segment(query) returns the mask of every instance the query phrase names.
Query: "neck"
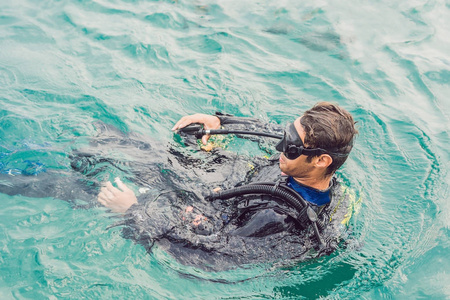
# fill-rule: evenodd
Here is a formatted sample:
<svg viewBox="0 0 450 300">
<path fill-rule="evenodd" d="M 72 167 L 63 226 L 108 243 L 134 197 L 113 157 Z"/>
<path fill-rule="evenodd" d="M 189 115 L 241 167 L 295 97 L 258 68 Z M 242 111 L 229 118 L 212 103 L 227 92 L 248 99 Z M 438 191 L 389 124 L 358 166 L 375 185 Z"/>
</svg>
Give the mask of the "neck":
<svg viewBox="0 0 450 300">
<path fill-rule="evenodd" d="M 328 176 L 324 178 L 320 178 L 305 177 L 307 178 L 301 177 L 293 177 L 294 180 L 306 186 L 314 188 L 320 190 L 324 190 L 328 188 L 329 187 L 332 176 Z"/>
</svg>

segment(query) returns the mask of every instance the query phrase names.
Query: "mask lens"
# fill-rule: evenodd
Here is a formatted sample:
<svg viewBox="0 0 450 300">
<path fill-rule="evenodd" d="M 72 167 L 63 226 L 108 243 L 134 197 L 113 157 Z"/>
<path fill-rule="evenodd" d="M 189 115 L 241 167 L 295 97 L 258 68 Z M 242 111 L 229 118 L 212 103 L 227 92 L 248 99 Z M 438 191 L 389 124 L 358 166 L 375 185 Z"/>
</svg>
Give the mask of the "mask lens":
<svg viewBox="0 0 450 300">
<path fill-rule="evenodd" d="M 296 159 L 302 154 L 303 144 L 301 140 L 293 123 L 289 123 L 286 127 L 283 139 L 275 146 L 276 150 L 283 152 L 286 157 L 290 160 Z"/>
<path fill-rule="evenodd" d="M 301 151 L 298 146 L 293 145 L 289 145 L 285 151 L 284 152 L 285 156 L 289 159 L 292 160 L 297 158 L 301 155 Z"/>
<path fill-rule="evenodd" d="M 286 148 L 286 133 L 284 133 L 284 137 L 283 138 L 275 147 L 276 150 L 280 152 L 284 152 Z"/>
</svg>

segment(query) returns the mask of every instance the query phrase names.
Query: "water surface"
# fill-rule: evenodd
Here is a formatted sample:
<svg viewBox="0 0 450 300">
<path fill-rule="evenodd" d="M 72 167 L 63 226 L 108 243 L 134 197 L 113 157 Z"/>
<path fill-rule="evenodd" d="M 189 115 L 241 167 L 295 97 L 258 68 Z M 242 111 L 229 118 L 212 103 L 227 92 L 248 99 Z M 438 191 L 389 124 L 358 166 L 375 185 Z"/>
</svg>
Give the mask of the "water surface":
<svg viewBox="0 0 450 300">
<path fill-rule="evenodd" d="M 109 1 L 19 0 L 0 3 L 0 172 L 12 176 L 21 173 L 38 174 L 50 169 L 70 170 L 69 152 L 87 144 L 90 137 L 96 134 L 94 123 L 99 121 L 115 126 L 125 132 L 137 132 L 165 143 L 174 140 L 170 129 L 179 117 L 196 112 L 211 113 L 218 110 L 240 116 L 249 116 L 280 123 L 290 121 L 320 100 L 336 102 L 351 112 L 357 121 L 360 133 L 353 153 L 338 175 L 365 200 L 359 216 L 353 220 L 353 240 L 331 256 L 285 268 L 274 266 L 249 266 L 225 272 L 210 273 L 184 266 L 157 249 L 149 256 L 141 246 L 122 238 L 118 229 L 106 229 L 111 223 L 110 215 L 103 209 L 74 209 L 66 202 L 56 199 L 0 195 L 0 299 L 75 298 L 143 298 L 160 299 L 219 298 L 294 299 L 323 297 L 332 299 L 417 298 L 450 299 L 450 265 L 449 138 L 450 76 L 450 4 L 443 1 L 389 1 L 338 3 L 326 0 L 308 4 L 297 1 L 145 1 L 119 0 Z M 256 156 L 259 151 L 248 142 L 242 148 L 237 140 L 233 150 Z M 111 166 L 102 173 L 105 179 L 120 175 L 120 171 Z"/>
</svg>

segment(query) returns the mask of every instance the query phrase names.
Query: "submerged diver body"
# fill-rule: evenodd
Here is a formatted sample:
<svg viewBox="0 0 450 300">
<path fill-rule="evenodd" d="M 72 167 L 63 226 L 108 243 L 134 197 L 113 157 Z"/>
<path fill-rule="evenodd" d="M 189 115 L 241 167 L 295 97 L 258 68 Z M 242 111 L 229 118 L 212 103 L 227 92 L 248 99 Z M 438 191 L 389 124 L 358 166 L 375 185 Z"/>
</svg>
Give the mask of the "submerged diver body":
<svg viewBox="0 0 450 300">
<path fill-rule="evenodd" d="M 169 159 L 171 165 L 177 163 L 187 168 L 186 173 L 193 172 L 187 177 L 168 175 L 165 179 L 173 187 L 161 192 L 144 194 L 137 197 L 120 179 L 116 180 L 117 188 L 108 182 L 98 195 L 98 202 L 116 212 L 124 212 L 125 236 L 131 238 L 151 250 L 155 243 L 171 254 L 182 263 L 217 270 L 244 264 L 274 261 L 282 262 L 306 259 L 333 252 L 345 231 L 345 225 L 351 213 L 351 199 L 333 175 L 345 161 L 352 148 L 356 131 L 352 116 L 340 107 L 326 102 L 320 102 L 286 127 L 283 137 L 275 148 L 282 153 L 269 159 L 254 158 L 251 168 L 233 154 L 221 154 L 221 149 L 213 150 L 211 155 L 219 158 L 219 165 L 224 164 L 224 171 L 231 170 L 228 177 L 217 180 L 213 178 L 222 170 L 203 170 L 202 179 L 213 177 L 208 183 L 192 180 L 201 168 L 189 167 L 189 160 L 177 158 L 178 162 Z M 202 124 L 205 130 L 218 130 L 221 126 L 229 128 L 248 128 L 261 131 L 283 132 L 277 125 L 263 123 L 253 118 L 242 118 L 219 114 L 215 116 L 197 114 L 181 118 L 172 129 L 181 131 L 187 126 L 194 123 Z M 255 182 L 263 182 L 259 185 L 265 191 L 243 192 L 243 190 L 254 190 Z M 211 186 L 221 188 L 220 192 L 210 192 Z M 203 144 L 207 143 L 210 135 L 203 135 L 202 140 Z"/>
<path fill-rule="evenodd" d="M 53 197 L 69 201 L 75 207 L 91 207 L 98 203 L 123 214 L 124 235 L 142 245 L 150 252 L 155 244 L 172 255 L 178 262 L 211 270 L 221 270 L 252 263 L 279 262 L 286 263 L 316 257 L 333 251 L 345 233 L 354 200 L 333 175 L 345 161 L 352 148 L 354 136 L 357 132 L 351 115 L 338 106 L 323 102 L 317 104 L 284 129 L 277 125 L 254 119 L 219 114 L 215 116 L 198 114 L 181 118 L 172 129 L 179 132 L 187 146 L 167 145 L 133 133 L 125 133 L 103 123 L 96 124 L 98 135 L 90 139 L 89 146 L 82 150 L 74 150 L 70 157 L 72 171 L 63 169 L 47 170 L 38 174 L 24 173 L 15 176 L 3 171 L 0 175 L 0 192 L 12 195 L 20 194 L 31 197 Z M 275 148 L 282 153 L 268 159 L 261 157 L 247 157 L 216 147 L 211 152 L 199 151 L 191 146 L 196 144 L 193 136 L 184 134 L 182 129 L 193 123 L 202 123 L 204 130 L 233 129 L 277 134 L 283 137 Z M 124 173 L 123 178 L 146 191 L 137 196 L 118 178 L 115 187 L 109 182 L 98 192 L 102 183 L 104 171 L 111 167 Z M 208 134 L 201 136 L 205 145 L 209 138 Z M 212 192 L 213 188 L 221 188 L 219 192 Z"/>
</svg>

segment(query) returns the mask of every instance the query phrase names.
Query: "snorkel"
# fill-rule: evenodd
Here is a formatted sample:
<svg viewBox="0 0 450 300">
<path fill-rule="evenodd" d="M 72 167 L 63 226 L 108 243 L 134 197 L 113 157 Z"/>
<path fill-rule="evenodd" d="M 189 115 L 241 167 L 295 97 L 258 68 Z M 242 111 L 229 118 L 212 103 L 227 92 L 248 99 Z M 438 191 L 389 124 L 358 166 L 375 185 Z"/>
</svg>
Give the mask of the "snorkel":
<svg viewBox="0 0 450 300">
<path fill-rule="evenodd" d="M 280 135 L 279 135 L 262 132 L 249 131 L 241 130 L 216 129 L 214 130 L 205 130 L 200 124 L 194 123 L 178 130 L 182 132 L 191 135 L 195 135 L 196 138 L 199 139 L 204 135 L 208 135 L 229 134 L 235 134 L 250 135 L 270 137 L 272 138 L 281 139 L 284 137 Z"/>
<path fill-rule="evenodd" d="M 280 140 L 275 147 L 276 150 L 283 153 L 288 159 L 292 160 L 297 158 L 301 155 L 316 156 L 327 153 L 339 157 L 348 156 L 349 153 L 340 153 L 320 148 L 306 148 L 303 143 L 293 123 L 288 123 L 283 136 L 280 135 L 262 132 L 241 130 L 216 129 L 210 130 L 205 130 L 199 123 L 194 123 L 178 130 L 189 135 L 194 135 L 197 139 L 201 139 L 202 136 L 207 135 L 230 134 L 251 135 L 268 137 L 278 139 Z"/>
</svg>

